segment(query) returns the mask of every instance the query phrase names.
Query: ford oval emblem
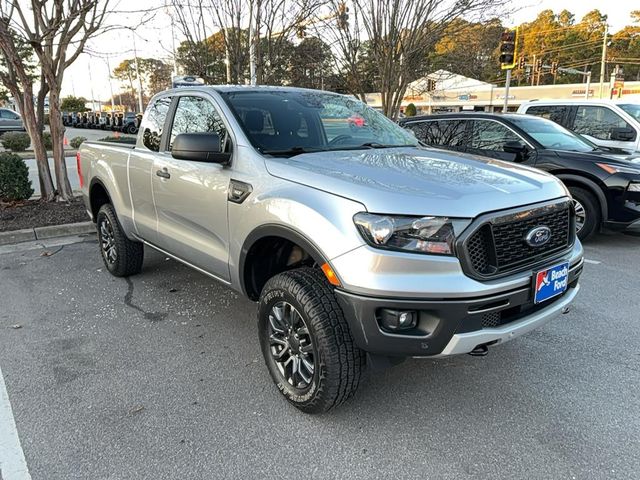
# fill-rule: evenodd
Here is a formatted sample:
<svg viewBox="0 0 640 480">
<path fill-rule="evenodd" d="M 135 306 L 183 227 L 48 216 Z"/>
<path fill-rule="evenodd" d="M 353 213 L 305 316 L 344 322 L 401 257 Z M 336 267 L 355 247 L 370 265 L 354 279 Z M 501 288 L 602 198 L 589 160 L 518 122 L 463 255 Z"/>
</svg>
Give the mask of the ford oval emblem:
<svg viewBox="0 0 640 480">
<path fill-rule="evenodd" d="M 552 236 L 552 233 L 549 227 L 544 226 L 540 226 L 531 230 L 526 234 L 525 241 L 529 246 L 533 247 L 537 247 L 542 246 L 549 242 Z"/>
</svg>

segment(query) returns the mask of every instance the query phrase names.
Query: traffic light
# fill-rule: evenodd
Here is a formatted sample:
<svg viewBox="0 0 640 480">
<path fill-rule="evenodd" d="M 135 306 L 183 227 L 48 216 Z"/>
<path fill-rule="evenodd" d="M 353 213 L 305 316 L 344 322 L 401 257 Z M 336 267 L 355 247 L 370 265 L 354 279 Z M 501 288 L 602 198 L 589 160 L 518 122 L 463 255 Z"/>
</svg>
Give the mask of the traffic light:
<svg viewBox="0 0 640 480">
<path fill-rule="evenodd" d="M 524 56 L 520 56 L 518 60 L 517 67 L 519 69 L 525 69 L 526 67 L 526 59 Z"/>
<path fill-rule="evenodd" d="M 300 24 L 295 27 L 297 37 L 302 39 L 303 38 L 306 36 L 306 26 L 302 24 Z"/>
<path fill-rule="evenodd" d="M 542 69 L 543 65 L 543 60 L 541 59 L 537 59 L 535 65 L 535 69 L 536 71 L 540 71 Z"/>
<path fill-rule="evenodd" d="M 434 91 L 436 87 L 436 81 L 432 79 L 427 79 L 427 91 L 430 92 Z"/>
<path fill-rule="evenodd" d="M 551 65 L 551 69 L 550 73 L 553 75 L 556 75 L 558 72 L 558 63 L 557 61 L 553 61 Z"/>
<path fill-rule="evenodd" d="M 512 29 L 503 31 L 501 35 L 500 54 L 501 69 L 505 70 L 509 69 L 513 69 L 516 65 L 518 31 L 516 27 L 515 31 Z"/>
<path fill-rule="evenodd" d="M 337 22 L 339 29 L 344 30 L 348 30 L 348 14 L 349 8 L 347 7 L 345 2 L 341 2 L 338 6 L 337 11 Z"/>
</svg>

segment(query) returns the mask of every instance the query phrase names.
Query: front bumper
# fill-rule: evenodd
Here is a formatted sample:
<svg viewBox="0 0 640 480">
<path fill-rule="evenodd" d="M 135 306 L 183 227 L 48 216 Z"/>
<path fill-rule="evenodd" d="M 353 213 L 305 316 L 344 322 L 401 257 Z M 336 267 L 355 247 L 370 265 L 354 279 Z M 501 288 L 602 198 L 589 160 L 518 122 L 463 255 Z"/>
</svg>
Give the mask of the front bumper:
<svg viewBox="0 0 640 480">
<path fill-rule="evenodd" d="M 538 305 L 533 304 L 531 283 L 496 294 L 467 298 L 414 299 L 384 298 L 367 296 L 336 290 L 338 300 L 350 325 L 353 337 L 360 348 L 372 354 L 390 356 L 446 356 L 471 352 L 477 345 L 504 343 L 544 324 L 564 311 L 573 300 L 579 291 L 578 279 L 583 269 L 583 261 L 580 256 L 570 264 L 569 283 L 567 291 L 558 297 Z M 406 333 L 391 333 L 382 329 L 377 319 L 381 308 L 418 311 L 417 327 Z"/>
</svg>

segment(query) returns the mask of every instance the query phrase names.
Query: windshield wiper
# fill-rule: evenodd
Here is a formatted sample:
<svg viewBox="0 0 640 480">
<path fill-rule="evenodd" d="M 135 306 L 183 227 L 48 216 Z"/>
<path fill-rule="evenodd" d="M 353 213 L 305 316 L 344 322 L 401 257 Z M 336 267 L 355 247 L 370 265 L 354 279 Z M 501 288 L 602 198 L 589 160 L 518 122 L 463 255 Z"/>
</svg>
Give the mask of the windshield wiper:
<svg viewBox="0 0 640 480">
<path fill-rule="evenodd" d="M 392 148 L 411 147 L 415 147 L 416 145 L 409 144 L 399 145 L 387 144 L 383 144 L 375 142 L 367 142 L 362 144 L 356 145 L 349 145 L 341 146 L 334 150 L 347 150 L 370 149 L 377 149 Z"/>
<path fill-rule="evenodd" d="M 275 150 L 263 150 L 262 153 L 277 156 L 293 156 L 305 153 L 309 153 L 322 151 L 318 149 L 308 148 L 299 146 L 295 146 L 288 149 Z"/>
</svg>

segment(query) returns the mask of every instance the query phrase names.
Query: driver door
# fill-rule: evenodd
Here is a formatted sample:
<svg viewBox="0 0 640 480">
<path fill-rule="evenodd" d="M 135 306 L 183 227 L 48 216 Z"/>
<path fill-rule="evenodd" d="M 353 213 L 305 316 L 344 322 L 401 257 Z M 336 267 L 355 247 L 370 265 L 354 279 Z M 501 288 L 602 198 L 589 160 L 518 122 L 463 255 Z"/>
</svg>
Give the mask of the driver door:
<svg viewBox="0 0 640 480">
<path fill-rule="evenodd" d="M 228 138 L 227 128 L 211 98 L 205 95 L 191 94 L 176 97 L 175 113 L 165 151 L 156 156 L 152 172 L 152 185 L 157 215 L 157 246 L 224 281 L 230 278 L 228 265 L 229 237 L 227 213 L 227 192 L 231 177 L 231 168 L 222 164 L 174 159 L 171 155 L 172 144 L 177 135 L 183 133 L 217 133 L 222 140 Z"/>
<path fill-rule="evenodd" d="M 497 121 L 480 119 L 473 119 L 472 124 L 469 146 L 467 153 L 484 156 L 506 161 L 519 163 L 532 166 L 535 164 L 535 150 L 519 135 L 505 125 Z"/>
</svg>

